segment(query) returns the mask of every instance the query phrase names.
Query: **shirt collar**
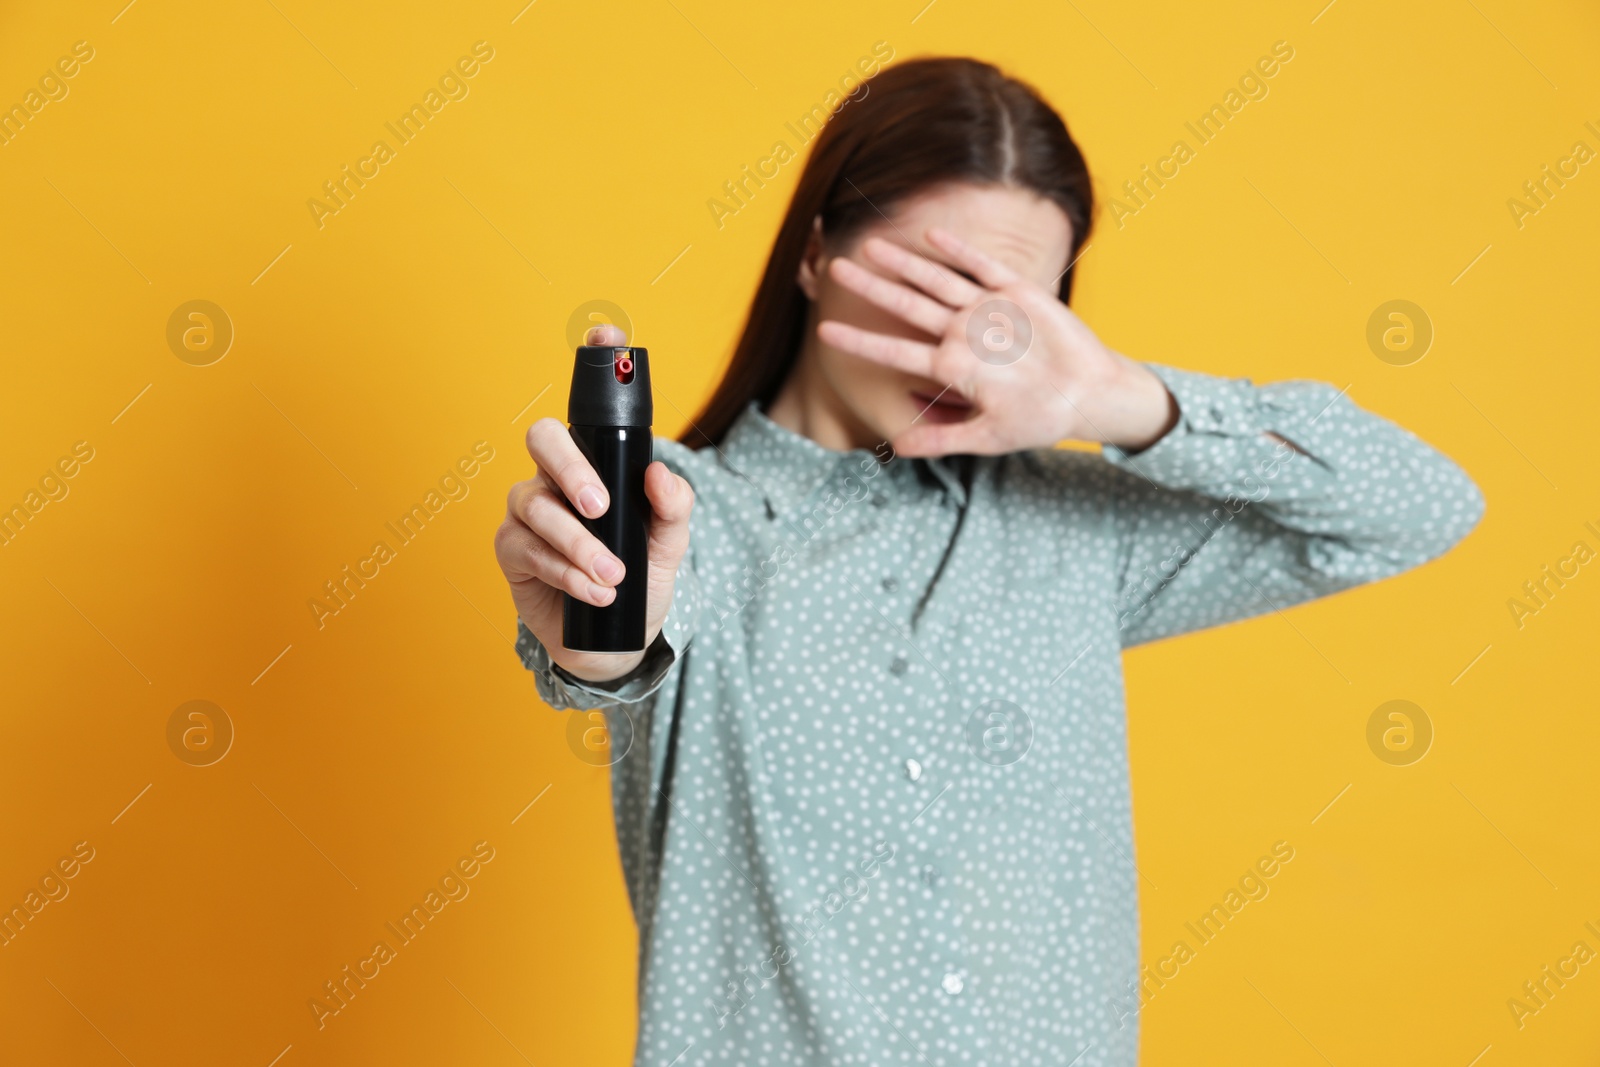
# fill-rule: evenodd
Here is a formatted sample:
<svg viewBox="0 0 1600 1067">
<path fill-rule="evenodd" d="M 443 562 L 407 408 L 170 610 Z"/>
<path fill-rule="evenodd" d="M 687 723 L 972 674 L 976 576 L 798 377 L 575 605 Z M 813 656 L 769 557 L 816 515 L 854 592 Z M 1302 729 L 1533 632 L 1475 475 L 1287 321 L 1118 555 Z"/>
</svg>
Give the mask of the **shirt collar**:
<svg viewBox="0 0 1600 1067">
<path fill-rule="evenodd" d="M 885 444 L 878 452 L 864 447 L 843 451 L 828 448 L 770 419 L 753 399 L 729 429 L 718 451 L 725 465 L 751 482 L 763 495 L 773 518 L 783 517 L 796 508 L 832 478 L 852 471 L 859 476 L 888 474 L 887 483 L 878 483 L 886 493 L 907 492 L 919 484 L 919 472 L 925 472 L 961 506 L 968 498 L 959 468 L 964 457 L 897 458 Z"/>
</svg>

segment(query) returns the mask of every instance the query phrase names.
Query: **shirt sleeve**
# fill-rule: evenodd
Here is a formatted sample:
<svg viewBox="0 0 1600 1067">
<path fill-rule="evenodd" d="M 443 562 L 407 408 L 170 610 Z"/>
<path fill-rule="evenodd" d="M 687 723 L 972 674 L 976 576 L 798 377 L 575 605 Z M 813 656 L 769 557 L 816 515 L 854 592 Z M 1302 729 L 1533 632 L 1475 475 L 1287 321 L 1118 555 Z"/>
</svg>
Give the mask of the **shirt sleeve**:
<svg viewBox="0 0 1600 1067">
<path fill-rule="evenodd" d="M 1323 383 L 1296 380 L 1265 386 L 1147 363 L 1178 401 L 1179 421 L 1164 438 L 1135 455 L 1108 444 L 1104 457 L 1124 473 L 1113 492 L 1119 541 L 1119 627 L 1124 647 L 1264 613 L 1402 572 L 1441 555 L 1473 530 L 1485 512 L 1482 492 L 1458 466 L 1409 432 L 1356 406 L 1340 391 Z"/>
<path fill-rule="evenodd" d="M 686 553 L 676 575 L 673 598 L 659 634 L 647 649 L 642 661 L 632 672 L 607 682 L 589 682 L 575 677 L 553 662 L 546 646 L 519 620 L 516 648 L 524 666 L 533 673 L 538 694 L 553 710 L 634 707 L 652 698 L 687 651 L 695 632 L 702 596 L 690 553 Z"/>
</svg>

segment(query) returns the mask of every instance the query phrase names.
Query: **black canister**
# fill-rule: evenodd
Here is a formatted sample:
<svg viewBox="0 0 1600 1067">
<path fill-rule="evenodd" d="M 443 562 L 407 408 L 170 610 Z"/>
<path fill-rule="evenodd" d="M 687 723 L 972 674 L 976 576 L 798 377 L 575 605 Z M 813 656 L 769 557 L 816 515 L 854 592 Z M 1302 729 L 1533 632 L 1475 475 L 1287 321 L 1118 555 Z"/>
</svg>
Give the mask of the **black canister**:
<svg viewBox="0 0 1600 1067">
<path fill-rule="evenodd" d="M 565 594 L 563 617 L 563 644 L 568 650 L 601 653 L 635 653 L 644 651 L 648 586 L 648 539 L 651 510 L 644 488 L 645 471 L 653 459 L 653 412 L 647 350 L 641 347 L 587 346 L 578 347 L 567 414 L 572 437 L 606 488 L 610 502 L 604 514 L 591 519 L 574 510 L 583 524 L 624 564 L 625 574 L 610 605 L 598 607 Z"/>
</svg>

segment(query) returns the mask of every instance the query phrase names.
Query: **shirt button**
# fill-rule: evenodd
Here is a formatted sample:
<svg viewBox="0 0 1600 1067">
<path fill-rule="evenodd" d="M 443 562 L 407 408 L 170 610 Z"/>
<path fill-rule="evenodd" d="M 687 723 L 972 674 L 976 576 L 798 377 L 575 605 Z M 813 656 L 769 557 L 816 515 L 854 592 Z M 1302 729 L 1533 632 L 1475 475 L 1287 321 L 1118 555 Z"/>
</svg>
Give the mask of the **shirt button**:
<svg viewBox="0 0 1600 1067">
<path fill-rule="evenodd" d="M 889 669 L 891 673 L 897 676 L 905 675 L 909 665 L 907 659 L 903 656 L 896 656 L 890 665 Z"/>
<path fill-rule="evenodd" d="M 931 887 L 935 885 L 939 878 L 939 874 L 936 868 L 931 865 L 925 865 L 919 873 L 922 881 L 927 885 Z"/>
<path fill-rule="evenodd" d="M 961 993 L 964 988 L 964 982 L 961 976 L 953 971 L 945 975 L 941 981 L 941 988 L 948 994 L 953 996 Z"/>
<path fill-rule="evenodd" d="M 908 779 L 914 782 L 919 780 L 922 775 L 923 768 L 920 762 L 912 757 L 905 760 L 904 769 Z"/>
<path fill-rule="evenodd" d="M 891 576 L 882 579 L 881 585 L 884 591 L 891 593 L 895 592 L 899 587 L 898 580 Z"/>
</svg>

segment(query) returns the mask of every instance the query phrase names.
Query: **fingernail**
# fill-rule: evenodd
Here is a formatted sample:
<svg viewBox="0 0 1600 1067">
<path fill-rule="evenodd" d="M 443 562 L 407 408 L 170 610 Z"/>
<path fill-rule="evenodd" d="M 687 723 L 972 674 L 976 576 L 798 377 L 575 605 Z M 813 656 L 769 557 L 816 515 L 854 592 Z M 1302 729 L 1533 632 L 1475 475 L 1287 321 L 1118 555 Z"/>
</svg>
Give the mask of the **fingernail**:
<svg viewBox="0 0 1600 1067">
<path fill-rule="evenodd" d="M 608 554 L 602 553 L 597 556 L 594 563 L 594 571 L 604 582 L 615 583 L 622 577 L 623 568 L 619 560 Z"/>
<path fill-rule="evenodd" d="M 600 606 L 603 606 L 610 603 L 615 598 L 615 589 L 590 583 L 590 600 Z"/>
<path fill-rule="evenodd" d="M 605 506 L 604 499 L 598 490 L 592 486 L 586 486 L 578 493 L 578 502 L 581 510 L 587 515 L 591 517 L 597 516 L 603 512 Z"/>
</svg>

